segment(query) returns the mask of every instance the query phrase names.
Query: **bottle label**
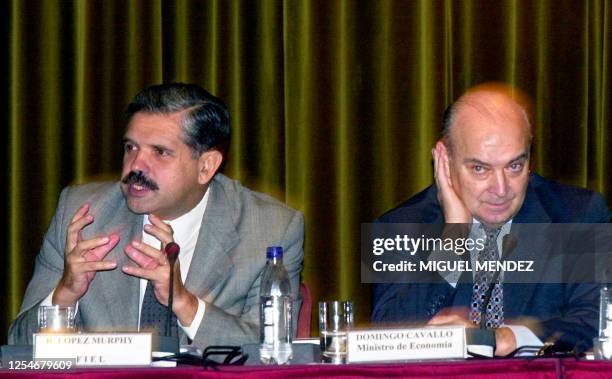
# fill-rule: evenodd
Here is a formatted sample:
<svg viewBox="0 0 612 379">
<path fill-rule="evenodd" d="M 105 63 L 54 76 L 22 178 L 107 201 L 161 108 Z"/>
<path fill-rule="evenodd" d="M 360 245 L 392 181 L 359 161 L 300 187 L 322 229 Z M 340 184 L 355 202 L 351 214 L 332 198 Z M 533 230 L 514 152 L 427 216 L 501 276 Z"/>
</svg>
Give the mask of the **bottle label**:
<svg viewBox="0 0 612 379">
<path fill-rule="evenodd" d="M 266 299 L 263 309 L 264 318 L 263 323 L 264 321 L 264 343 L 272 344 L 275 340 L 274 335 L 274 331 L 275 319 L 274 314 L 273 303 L 272 299 Z"/>
</svg>

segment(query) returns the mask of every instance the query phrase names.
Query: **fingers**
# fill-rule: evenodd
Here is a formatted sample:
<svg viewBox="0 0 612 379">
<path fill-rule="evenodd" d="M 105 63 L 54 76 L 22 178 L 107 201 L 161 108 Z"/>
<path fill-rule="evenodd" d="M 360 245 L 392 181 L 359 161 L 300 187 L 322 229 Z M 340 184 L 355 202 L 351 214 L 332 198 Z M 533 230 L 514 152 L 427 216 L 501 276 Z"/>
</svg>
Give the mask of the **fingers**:
<svg viewBox="0 0 612 379">
<path fill-rule="evenodd" d="M 453 314 L 449 315 L 436 315 L 426 324 L 431 326 L 450 325 L 455 325 L 469 327 L 474 327 L 474 324 L 468 320 L 460 316 Z"/>
<path fill-rule="evenodd" d="M 445 186 L 450 184 L 449 177 L 450 179 L 450 174 L 448 162 L 448 154 L 443 142 L 439 141 L 436 145 L 434 149 L 432 149 L 432 153 L 434 160 L 434 176 L 437 186 L 440 187 Z"/>
<path fill-rule="evenodd" d="M 67 276 L 73 277 L 77 277 L 84 274 L 90 273 L 94 273 L 98 271 L 102 271 L 111 270 L 116 268 L 116 262 L 110 261 L 98 261 L 88 262 L 83 259 L 78 260 L 80 261 L 69 263 L 70 270 Z"/>
<path fill-rule="evenodd" d="M 84 203 L 77 211 L 71 220 L 71 223 L 73 223 L 79 219 L 86 215 L 89 209 L 90 205 L 89 203 Z"/>
<path fill-rule="evenodd" d="M 466 206 L 460 195 L 452 185 L 450 165 L 450 160 L 447 148 L 442 141 L 438 141 L 432 152 L 434 159 L 435 182 L 438 190 L 437 197 L 444 214 L 445 223 L 461 223 L 466 224 L 472 222 L 472 216 L 470 211 Z"/>
<path fill-rule="evenodd" d="M 87 261 L 100 261 L 105 258 L 108 253 L 116 246 L 119 240 L 119 236 L 116 234 L 112 234 L 109 236 L 99 237 L 88 240 L 79 241 L 72 251 L 70 255 L 76 255 L 82 257 Z"/>
<path fill-rule="evenodd" d="M 53 300 L 58 304 L 73 304 L 81 298 L 87 291 L 91 282 L 98 271 L 114 270 L 118 263 L 111 261 L 102 261 L 117 244 L 119 240 L 119 235 L 114 234 L 83 240 L 81 236 L 82 229 L 94 221 L 94 217 L 89 213 L 90 203 L 84 203 L 75 213 L 68 227 L 66 240 L 65 253 L 64 271 L 54 294 Z"/>
<path fill-rule="evenodd" d="M 84 255 L 88 261 L 92 260 L 99 261 L 103 260 L 110 251 L 116 246 L 119 241 L 119 235 L 115 234 L 110 235 L 102 238 L 106 242 L 100 245 L 93 247 L 87 252 Z"/>
<path fill-rule="evenodd" d="M 87 261 L 86 258 L 78 254 L 72 254 L 66 257 L 64 272 L 60 283 L 56 289 L 58 298 L 62 298 L 64 303 L 70 304 L 81 298 L 86 292 L 97 271 L 111 270 L 116 268 L 116 262 L 110 261 Z"/>
<path fill-rule="evenodd" d="M 90 207 L 89 203 L 85 203 L 79 208 L 71 220 L 67 230 L 66 253 L 70 253 L 74 248 L 77 244 L 80 239 L 80 231 L 86 226 L 93 222 L 93 216 L 88 213 Z"/>
<path fill-rule="evenodd" d="M 442 142 L 438 142 L 432 152 L 434 159 L 434 178 L 436 186 L 438 189 L 438 197 L 442 204 L 444 204 L 444 201 L 450 189 L 448 185 L 446 166 L 444 162 L 445 160 L 442 152 L 443 146 Z"/>
<path fill-rule="evenodd" d="M 54 295 L 54 299 L 60 301 L 64 304 L 72 304 L 77 301 L 87 292 L 89 285 L 93 279 L 97 271 L 104 271 L 116 269 L 116 262 L 108 261 L 95 261 L 89 262 L 83 257 L 79 255 L 72 255 L 66 258 L 65 269 L 59 284 Z"/>
<path fill-rule="evenodd" d="M 447 315 L 438 315 L 440 314 L 436 315 L 431 319 L 427 322 L 427 325 L 446 325 L 450 322 L 451 316 Z"/>
<path fill-rule="evenodd" d="M 126 246 L 124 250 L 130 259 L 132 259 L 139 266 L 146 269 L 154 269 L 161 265 L 165 265 L 167 262 L 166 258 L 159 250 L 155 249 L 148 245 L 138 241 L 132 241 L 131 244 Z"/>
<path fill-rule="evenodd" d="M 432 319 L 430 319 L 427 325 L 459 325 L 467 327 L 474 327 L 474 324 L 469 320 L 468 315 L 468 309 L 464 307 L 449 307 L 441 309 Z"/>
<path fill-rule="evenodd" d="M 86 272 L 91 271 L 96 271 L 99 269 L 107 269 L 116 267 L 116 262 L 112 261 L 103 261 L 92 255 L 90 250 L 85 252 L 82 254 L 72 254 L 66 258 L 67 270 L 71 274 L 77 274 Z M 105 240 L 108 238 L 99 238 L 95 240 Z M 103 248 L 106 244 L 102 246 Z M 93 241 L 91 240 L 86 242 Z"/>
<path fill-rule="evenodd" d="M 468 318 L 470 309 L 468 307 L 462 306 L 452 306 L 450 307 L 446 307 L 441 309 L 436 315 L 455 315 L 459 317 L 467 319 Z"/>
<path fill-rule="evenodd" d="M 91 262 L 86 262 L 79 266 L 83 273 L 84 272 L 95 272 L 100 271 L 111 270 L 115 268 L 116 266 L 116 262 L 106 261 L 95 261 Z"/>
<path fill-rule="evenodd" d="M 159 265 L 165 265 L 168 261 L 164 253 L 159 250 L 154 248 L 148 244 L 137 241 L 132 241 L 130 247 L 135 249 L 139 252 L 148 257 L 152 259 Z"/>
<path fill-rule="evenodd" d="M 437 149 L 434 147 L 431 152 L 432 154 L 433 161 L 434 177 L 434 181 L 435 181 L 437 186 L 439 187 L 438 180 L 438 156 Z"/>
<path fill-rule="evenodd" d="M 139 267 L 129 266 L 124 266 L 122 269 L 123 272 L 130 275 L 154 281 L 161 281 L 159 274 L 153 269 L 148 269 Z M 166 279 L 166 284 L 168 281 Z"/>
<path fill-rule="evenodd" d="M 168 243 L 173 242 L 173 232 L 172 227 L 157 216 L 153 215 L 149 215 L 149 220 L 152 224 L 146 224 L 144 227 L 145 232 L 155 237 L 162 242 L 162 250 Z"/>
<path fill-rule="evenodd" d="M 163 250 L 168 243 L 173 242 L 173 230 L 171 226 L 163 221 L 160 217 L 151 214 L 148 219 L 152 223 L 144 225 L 144 231 L 153 236 L 161 242 L 161 249 L 157 249 L 147 244 L 137 241 L 133 241 L 130 245 L 126 246 L 125 251 L 128 256 L 142 268 L 149 269 L 153 269 L 161 265 L 166 265 L 168 262 L 167 258 L 163 252 Z"/>
<path fill-rule="evenodd" d="M 160 266 L 150 269 L 142 267 L 128 266 L 123 266 L 121 270 L 130 275 L 135 276 L 156 282 L 157 283 L 161 283 L 164 285 L 168 285 L 169 281 L 169 265 Z M 178 260 L 174 266 L 174 281 L 175 289 L 178 285 L 182 285 L 182 281 L 180 271 L 180 265 Z"/>
<path fill-rule="evenodd" d="M 168 301 L 170 272 L 169 265 L 159 265 L 153 269 L 148 269 L 143 267 L 125 266 L 121 267 L 123 272 L 129 275 L 141 278 L 151 281 L 155 290 L 155 295 L 158 301 L 163 305 L 167 305 Z M 176 295 L 185 290 L 180 275 L 180 265 L 178 261 L 174 266 L 174 294 Z"/>
<path fill-rule="evenodd" d="M 88 252 L 92 249 L 103 246 L 109 243 L 109 237 L 106 236 L 94 238 L 87 240 L 78 241 L 77 245 L 73 251 L 78 252 L 81 256 Z"/>
<path fill-rule="evenodd" d="M 448 152 L 444 144 L 441 144 L 441 148 L 440 155 L 442 162 L 442 172 L 445 178 L 447 184 L 449 188 L 452 188 L 452 183 L 450 171 L 450 166 Z"/>
</svg>

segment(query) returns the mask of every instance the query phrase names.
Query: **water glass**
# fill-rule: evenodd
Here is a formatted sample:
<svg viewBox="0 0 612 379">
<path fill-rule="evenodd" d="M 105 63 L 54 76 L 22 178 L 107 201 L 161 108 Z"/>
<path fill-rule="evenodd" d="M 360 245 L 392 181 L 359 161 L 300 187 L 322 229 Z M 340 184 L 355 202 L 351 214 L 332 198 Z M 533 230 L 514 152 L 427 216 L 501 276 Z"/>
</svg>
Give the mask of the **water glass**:
<svg viewBox="0 0 612 379">
<path fill-rule="evenodd" d="M 76 332 L 75 319 L 75 307 L 64 307 L 55 305 L 57 306 L 39 306 L 38 319 L 39 333 L 72 333 Z"/>
<path fill-rule="evenodd" d="M 596 359 L 605 359 L 609 360 L 612 359 L 612 286 L 606 285 L 600 289 L 600 309 L 599 332 L 598 337 L 594 339 L 594 351 Z"/>
<path fill-rule="evenodd" d="M 320 341 L 320 347 L 324 362 L 330 362 L 336 364 L 346 363 L 348 332 L 353 326 L 354 312 L 352 301 L 325 301 L 319 303 L 319 319 Z"/>
</svg>

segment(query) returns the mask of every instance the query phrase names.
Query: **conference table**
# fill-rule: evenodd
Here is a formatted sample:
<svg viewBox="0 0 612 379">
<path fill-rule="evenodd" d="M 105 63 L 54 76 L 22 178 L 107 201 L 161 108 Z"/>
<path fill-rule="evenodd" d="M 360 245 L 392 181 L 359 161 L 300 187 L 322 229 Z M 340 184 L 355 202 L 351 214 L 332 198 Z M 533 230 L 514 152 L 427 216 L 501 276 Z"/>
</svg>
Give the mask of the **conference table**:
<svg viewBox="0 0 612 379">
<path fill-rule="evenodd" d="M 276 366 L 226 366 L 206 369 L 195 366 L 180 366 L 172 368 L 78 368 L 62 371 L 9 370 L 5 369 L 0 370 L 0 378 L 80 378 L 87 379 L 144 378 L 148 379 L 167 378 L 238 378 L 242 379 L 257 378 L 269 379 L 284 378 L 310 378 L 314 377 L 339 378 L 520 378 L 587 378 L 612 378 L 612 361 L 596 361 L 578 360 L 571 358 L 540 358 L 538 359 L 501 359 L 477 360 L 412 362 L 408 363 L 368 364 L 354 364 L 342 365 L 320 364 Z"/>
</svg>

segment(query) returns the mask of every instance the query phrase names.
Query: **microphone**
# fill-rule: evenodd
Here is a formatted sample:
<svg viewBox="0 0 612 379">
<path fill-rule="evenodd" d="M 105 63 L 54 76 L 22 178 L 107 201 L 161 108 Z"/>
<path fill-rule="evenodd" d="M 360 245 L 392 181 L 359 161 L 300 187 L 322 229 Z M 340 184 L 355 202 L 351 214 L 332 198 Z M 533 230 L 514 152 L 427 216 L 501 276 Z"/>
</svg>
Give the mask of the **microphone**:
<svg viewBox="0 0 612 379">
<path fill-rule="evenodd" d="M 490 282 L 482 302 L 480 325 L 480 329 L 486 329 L 486 310 L 490 302 L 492 294 L 493 289 L 498 278 L 501 272 L 502 271 L 498 270 L 494 274 Z M 509 257 L 514 251 L 518 243 L 518 241 L 516 237 L 510 234 L 508 234 L 503 237 L 502 248 L 502 254 L 500 258 L 500 262 L 502 262 L 509 258 Z"/>
<path fill-rule="evenodd" d="M 173 302 L 173 294 L 174 272 L 174 266 L 180 251 L 180 248 L 178 244 L 174 242 L 170 242 L 165 246 L 164 252 L 169 262 L 170 267 L 169 286 L 169 290 L 168 305 L 166 321 L 166 328 L 165 333 L 166 337 L 171 337 L 172 310 Z"/>
<path fill-rule="evenodd" d="M 170 264 L 173 265 L 177 258 L 180 251 L 180 248 L 178 244 L 174 242 L 169 242 L 166 246 L 164 250 L 165 255 L 167 256 L 170 261 Z"/>
</svg>

